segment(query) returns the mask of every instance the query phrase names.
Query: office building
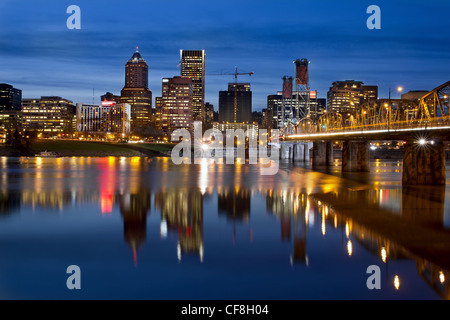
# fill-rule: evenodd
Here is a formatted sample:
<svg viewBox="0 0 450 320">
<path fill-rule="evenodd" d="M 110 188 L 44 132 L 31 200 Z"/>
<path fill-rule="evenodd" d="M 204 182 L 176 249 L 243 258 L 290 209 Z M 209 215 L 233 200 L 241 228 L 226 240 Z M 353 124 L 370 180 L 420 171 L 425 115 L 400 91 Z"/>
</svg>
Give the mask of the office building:
<svg viewBox="0 0 450 320">
<path fill-rule="evenodd" d="M 128 104 L 116 104 L 105 101 L 100 105 L 94 105 L 78 103 L 76 107 L 77 121 L 77 132 L 96 133 L 114 133 L 126 135 L 126 134 L 130 133 L 131 111 L 131 106 Z"/>
<path fill-rule="evenodd" d="M 327 108 L 328 112 L 333 112 L 345 114 L 346 113 L 355 113 L 360 105 L 366 102 L 376 100 L 378 99 L 378 86 L 365 86 L 363 82 L 352 80 L 347 80 L 345 81 L 337 81 L 333 83 L 333 85 L 328 92 L 327 99 Z"/>
<path fill-rule="evenodd" d="M 21 123 L 21 109 L 22 91 L 13 87 L 12 85 L 2 83 L 0 86 L 0 126 L 6 129 L 11 129 L 20 127 Z"/>
<path fill-rule="evenodd" d="M 148 87 L 148 66 L 146 62 L 142 57 L 138 50 L 136 51 L 126 65 L 125 80 L 125 86 L 121 92 L 121 103 L 129 104 L 131 107 L 131 130 L 133 131 L 150 124 L 152 117 L 152 93 Z"/>
<path fill-rule="evenodd" d="M 272 114 L 273 124 L 273 128 L 284 128 L 289 123 L 295 123 L 301 120 L 305 115 L 316 121 L 322 114 L 324 110 L 321 108 L 322 104 L 319 104 L 319 100 L 316 91 L 310 91 L 309 96 L 309 111 L 306 103 L 307 99 L 301 97 L 307 93 L 301 92 L 294 91 L 290 97 L 285 97 L 282 92 L 279 92 L 275 95 L 269 95 L 267 99 L 267 114 Z M 269 121 L 266 115 L 265 121 L 267 126 Z M 321 103 L 323 103 L 322 99 Z"/>
<path fill-rule="evenodd" d="M 164 78 L 162 81 L 162 98 L 157 98 L 158 110 L 156 116 L 161 118 L 160 123 L 161 129 L 167 133 L 170 133 L 177 129 L 186 129 L 190 130 L 193 129 L 193 113 L 192 109 L 193 97 L 193 83 L 191 79 L 177 76 L 172 78 Z"/>
<path fill-rule="evenodd" d="M 246 123 L 250 123 L 252 120 L 252 95 L 251 88 L 249 83 L 228 83 L 228 91 L 219 91 L 219 122 Z"/>
<path fill-rule="evenodd" d="M 205 121 L 205 50 L 181 50 L 180 52 L 181 76 L 192 80 L 193 94 L 192 105 L 192 109 L 193 117 L 194 121 Z"/>
<path fill-rule="evenodd" d="M 74 105 L 72 101 L 55 96 L 51 97 L 42 97 L 39 99 L 23 99 L 22 104 L 22 125 L 24 130 L 37 130 L 44 133 L 68 133 L 72 131 L 73 116 L 75 111 Z"/>
</svg>

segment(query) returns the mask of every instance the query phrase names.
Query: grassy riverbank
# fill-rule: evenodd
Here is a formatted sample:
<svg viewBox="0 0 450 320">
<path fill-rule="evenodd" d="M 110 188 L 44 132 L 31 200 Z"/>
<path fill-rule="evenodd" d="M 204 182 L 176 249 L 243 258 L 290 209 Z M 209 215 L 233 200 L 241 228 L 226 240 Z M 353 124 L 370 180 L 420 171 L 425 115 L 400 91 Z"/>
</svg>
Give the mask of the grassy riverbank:
<svg viewBox="0 0 450 320">
<path fill-rule="evenodd" d="M 0 156 L 9 156 L 13 157 L 22 156 L 34 156 L 39 153 L 45 151 L 56 153 L 61 156 L 80 156 L 103 157 L 113 156 L 116 157 L 134 157 L 138 156 L 147 157 L 166 156 L 173 146 L 169 144 L 147 144 L 143 143 L 137 144 L 117 143 L 69 140 L 35 140 L 29 149 L 21 148 L 15 148 L 3 146 L 0 147 Z"/>
</svg>

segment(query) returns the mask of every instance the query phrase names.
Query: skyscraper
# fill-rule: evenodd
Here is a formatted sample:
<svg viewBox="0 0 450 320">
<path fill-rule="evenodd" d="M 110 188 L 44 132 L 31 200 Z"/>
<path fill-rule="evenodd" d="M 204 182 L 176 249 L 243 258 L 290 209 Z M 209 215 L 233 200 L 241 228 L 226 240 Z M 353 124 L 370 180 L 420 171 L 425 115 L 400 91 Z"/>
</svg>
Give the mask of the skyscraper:
<svg viewBox="0 0 450 320">
<path fill-rule="evenodd" d="M 121 92 L 121 102 L 131 105 L 131 131 L 147 126 L 151 122 L 152 114 L 152 93 L 148 87 L 148 65 L 137 49 L 130 60 L 126 63 L 125 86 Z"/>
<path fill-rule="evenodd" d="M 181 50 L 180 54 L 181 72 L 182 77 L 190 78 L 192 80 L 193 90 L 193 98 L 192 105 L 193 117 L 194 121 L 205 121 L 205 111 L 204 107 L 205 103 L 205 50 Z"/>
<path fill-rule="evenodd" d="M 192 80 L 184 77 L 174 77 L 172 78 L 164 78 L 162 81 L 162 98 L 157 98 L 158 104 L 158 109 L 160 109 L 161 116 L 161 126 L 163 130 L 170 133 L 177 129 L 187 129 L 189 130 L 193 128 L 193 116 L 192 112 L 193 88 Z"/>
<path fill-rule="evenodd" d="M 252 122 L 252 95 L 251 88 L 249 83 L 228 83 L 228 91 L 219 91 L 219 122 L 228 122 L 237 123 Z M 236 111 L 235 108 L 235 102 L 236 104 Z"/>
</svg>

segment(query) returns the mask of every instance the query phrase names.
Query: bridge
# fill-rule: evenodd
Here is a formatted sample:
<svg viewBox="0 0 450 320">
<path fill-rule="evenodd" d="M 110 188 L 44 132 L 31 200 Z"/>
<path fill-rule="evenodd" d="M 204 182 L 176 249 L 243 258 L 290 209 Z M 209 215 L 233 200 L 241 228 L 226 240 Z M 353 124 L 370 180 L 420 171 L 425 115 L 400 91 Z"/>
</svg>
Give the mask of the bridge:
<svg viewBox="0 0 450 320">
<path fill-rule="evenodd" d="M 445 157 L 444 142 L 450 141 L 450 117 L 449 110 L 450 80 L 429 92 L 419 100 L 381 99 L 364 103 L 355 112 L 343 114 L 339 113 L 326 113 L 316 121 L 309 118 L 302 119 L 295 128 L 295 133 L 286 135 L 282 144 L 281 158 L 302 161 L 309 161 L 311 156 L 313 166 L 328 166 L 333 164 L 333 142 L 342 142 L 342 172 L 369 172 L 369 153 L 370 141 L 386 141 L 399 140 L 404 141 L 403 170 L 402 179 L 403 185 L 445 185 L 446 178 L 445 171 Z"/>
</svg>

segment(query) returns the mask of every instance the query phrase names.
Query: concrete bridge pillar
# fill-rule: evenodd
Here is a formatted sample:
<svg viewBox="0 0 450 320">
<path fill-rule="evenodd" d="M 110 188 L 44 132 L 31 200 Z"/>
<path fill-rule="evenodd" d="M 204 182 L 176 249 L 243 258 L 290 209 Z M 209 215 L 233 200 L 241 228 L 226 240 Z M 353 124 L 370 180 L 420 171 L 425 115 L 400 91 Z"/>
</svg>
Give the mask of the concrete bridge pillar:
<svg viewBox="0 0 450 320">
<path fill-rule="evenodd" d="M 304 146 L 304 160 L 305 162 L 309 162 L 310 160 L 310 150 L 313 146 L 313 143 L 305 143 Z"/>
<path fill-rule="evenodd" d="M 333 149 L 333 143 L 331 142 L 314 142 L 313 147 L 313 156 L 312 163 L 313 161 L 313 166 L 329 166 L 333 165 L 334 158 Z"/>
<path fill-rule="evenodd" d="M 342 162 L 342 172 L 369 172 L 370 170 L 369 145 L 368 141 L 343 141 Z"/>
<path fill-rule="evenodd" d="M 312 165 L 315 166 L 325 166 L 327 163 L 327 143 L 325 142 L 314 142 L 313 145 L 313 150 Z"/>
<path fill-rule="evenodd" d="M 303 148 L 302 144 L 298 143 L 293 145 L 293 160 L 296 161 L 303 161 L 303 157 L 302 146 Z"/>
<path fill-rule="evenodd" d="M 281 160 L 287 159 L 286 158 L 286 146 L 287 148 L 286 144 L 281 144 L 280 156 Z"/>
<path fill-rule="evenodd" d="M 291 161 L 293 161 L 293 157 L 294 157 L 293 153 L 293 149 L 294 145 L 292 144 L 291 143 L 288 147 L 288 159 Z"/>
<path fill-rule="evenodd" d="M 402 179 L 403 185 L 446 185 L 445 158 L 444 146 L 442 141 L 435 140 L 433 141 L 428 141 L 422 145 L 414 141 L 407 141 L 404 147 L 403 170 Z"/>
<path fill-rule="evenodd" d="M 370 155 L 369 151 L 370 145 L 368 141 L 362 141 L 357 143 L 357 172 L 370 172 Z"/>
<path fill-rule="evenodd" d="M 326 142 L 326 162 L 327 166 L 332 166 L 334 161 L 334 149 L 333 142 Z"/>
</svg>

